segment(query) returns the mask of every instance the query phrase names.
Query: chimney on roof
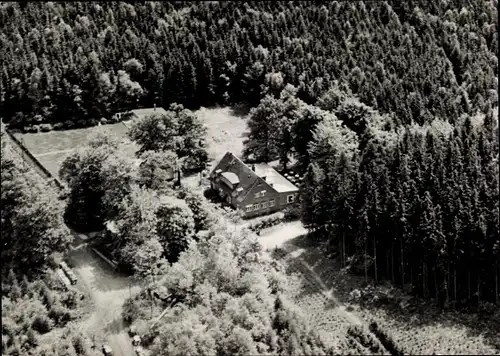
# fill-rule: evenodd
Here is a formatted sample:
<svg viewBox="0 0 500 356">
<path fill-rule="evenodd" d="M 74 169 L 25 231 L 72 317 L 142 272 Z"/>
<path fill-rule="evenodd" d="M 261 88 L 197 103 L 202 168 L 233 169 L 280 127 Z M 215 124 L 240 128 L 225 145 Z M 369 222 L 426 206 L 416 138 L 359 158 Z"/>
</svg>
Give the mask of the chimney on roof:
<svg viewBox="0 0 500 356">
<path fill-rule="evenodd" d="M 253 165 L 251 167 L 254 172 L 255 172 L 255 164 L 251 164 Z"/>
</svg>

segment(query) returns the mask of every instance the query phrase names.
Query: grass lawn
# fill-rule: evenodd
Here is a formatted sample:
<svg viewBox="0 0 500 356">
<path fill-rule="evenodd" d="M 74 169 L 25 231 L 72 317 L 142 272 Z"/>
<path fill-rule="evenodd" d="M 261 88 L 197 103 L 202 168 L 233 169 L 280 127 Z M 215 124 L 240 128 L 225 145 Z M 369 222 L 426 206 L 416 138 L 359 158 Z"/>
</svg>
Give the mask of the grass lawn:
<svg viewBox="0 0 500 356">
<path fill-rule="evenodd" d="M 90 137 L 100 131 L 110 135 L 114 135 L 120 139 L 124 139 L 119 148 L 128 157 L 133 157 L 138 147 L 126 138 L 126 134 L 133 121 L 127 121 L 109 125 L 104 125 L 88 128 L 42 133 L 14 134 L 21 141 L 49 172 L 56 176 L 63 161 L 74 149 L 87 143 Z M 208 130 L 207 139 L 210 161 L 209 165 L 210 169 L 228 150 L 238 156 L 242 154 L 244 136 L 247 129 L 245 118 L 235 114 L 231 108 L 202 108 L 195 112 Z M 200 178 L 195 176 L 193 182 Z"/>
<path fill-rule="evenodd" d="M 98 132 L 102 132 L 108 134 L 112 134 L 120 138 L 125 137 L 126 133 L 128 129 L 122 122 L 110 125 L 104 125 L 87 128 L 58 131 L 54 131 L 43 133 L 39 133 L 15 134 L 18 139 L 26 146 L 35 157 L 42 154 L 47 154 L 51 152 L 71 150 L 79 146 L 85 145 L 90 137 Z"/>
<path fill-rule="evenodd" d="M 42 165 L 55 177 L 59 178 L 59 170 L 63 162 L 70 153 L 71 155 L 71 151 L 67 151 L 65 152 L 58 152 L 37 157 L 35 154 L 35 156 Z"/>
<path fill-rule="evenodd" d="M 243 143 L 247 130 L 247 122 L 246 118 L 235 114 L 231 108 L 228 107 L 224 108 L 202 108 L 195 113 L 207 128 L 207 140 L 209 156 L 212 164 L 221 159 L 228 150 L 240 158 L 243 150 Z"/>
<path fill-rule="evenodd" d="M 15 135 L 50 173 L 57 177 L 62 163 L 69 154 L 76 148 L 86 144 L 91 137 L 99 132 L 109 135 L 113 135 L 120 139 L 126 139 L 120 145 L 120 150 L 125 151 L 127 156 L 133 156 L 137 148 L 135 144 L 131 143 L 126 137 L 126 133 L 128 129 L 126 125 L 120 122 L 115 124 L 98 126 L 87 128 L 59 131 L 54 131 L 43 133 L 32 133 L 22 134 L 16 133 Z"/>
</svg>

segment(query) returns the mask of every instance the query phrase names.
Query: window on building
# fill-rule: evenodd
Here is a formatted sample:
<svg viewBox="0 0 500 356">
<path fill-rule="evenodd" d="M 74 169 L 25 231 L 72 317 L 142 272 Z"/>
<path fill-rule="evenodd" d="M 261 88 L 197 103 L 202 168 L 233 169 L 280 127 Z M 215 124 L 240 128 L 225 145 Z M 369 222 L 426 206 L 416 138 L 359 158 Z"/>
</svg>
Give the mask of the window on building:
<svg viewBox="0 0 500 356">
<path fill-rule="evenodd" d="M 296 196 L 292 195 L 288 195 L 287 198 L 287 202 L 289 203 L 293 203 L 294 201 L 294 197 Z"/>
<path fill-rule="evenodd" d="M 260 192 L 260 196 L 263 197 L 266 195 L 266 191 L 264 190 Z"/>
<path fill-rule="evenodd" d="M 248 212 L 252 211 L 253 207 L 252 205 L 248 205 L 244 208 L 246 208 L 246 212 Z"/>
<path fill-rule="evenodd" d="M 263 210 L 264 209 L 268 208 L 268 202 L 263 202 L 262 205 Z"/>
<path fill-rule="evenodd" d="M 260 204 L 258 203 L 253 205 L 254 209 L 255 210 L 259 210 L 260 208 Z"/>
<path fill-rule="evenodd" d="M 260 196 L 260 192 L 256 192 L 258 193 L 255 193 L 255 198 L 259 198 Z"/>
<path fill-rule="evenodd" d="M 271 207 L 275 206 L 275 200 L 274 199 L 269 201 L 269 206 Z"/>
</svg>

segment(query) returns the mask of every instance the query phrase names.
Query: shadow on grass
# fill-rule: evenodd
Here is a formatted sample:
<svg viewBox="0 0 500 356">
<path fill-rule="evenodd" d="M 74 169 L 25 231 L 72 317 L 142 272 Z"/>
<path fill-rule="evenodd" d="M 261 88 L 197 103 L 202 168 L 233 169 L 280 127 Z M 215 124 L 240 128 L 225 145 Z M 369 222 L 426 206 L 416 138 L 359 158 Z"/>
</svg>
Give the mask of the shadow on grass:
<svg viewBox="0 0 500 356">
<path fill-rule="evenodd" d="M 115 271 L 93 251 L 88 247 L 83 247 L 76 250 L 71 251 L 68 256 L 68 261 L 71 267 L 73 267 L 79 275 L 79 283 L 85 281 L 93 289 L 103 292 L 120 290 L 133 286 L 138 283 L 134 281 L 125 274 Z M 80 272 L 83 270 L 88 270 L 84 273 Z"/>
<path fill-rule="evenodd" d="M 107 333 L 113 334 L 117 334 L 124 330 L 125 329 L 125 325 L 123 320 L 121 316 L 116 318 L 111 322 L 109 324 L 108 322 L 104 330 Z"/>
<path fill-rule="evenodd" d="M 240 105 L 242 104 L 238 105 L 232 106 L 230 111 L 232 115 L 236 116 L 237 117 L 242 118 L 248 115 L 250 111 L 250 107 L 249 107 L 246 105 Z"/>
</svg>

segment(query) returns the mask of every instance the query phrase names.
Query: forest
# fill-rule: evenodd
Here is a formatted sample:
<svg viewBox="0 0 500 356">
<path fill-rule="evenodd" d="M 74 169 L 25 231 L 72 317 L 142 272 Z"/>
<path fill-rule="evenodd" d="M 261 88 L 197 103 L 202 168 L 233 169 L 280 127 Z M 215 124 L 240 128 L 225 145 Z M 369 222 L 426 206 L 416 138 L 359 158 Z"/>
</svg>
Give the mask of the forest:
<svg viewBox="0 0 500 356">
<path fill-rule="evenodd" d="M 50 187 L 29 167 L 22 163 L 22 158 L 6 138 L 5 128 L 2 123 L 1 134 L 1 217 L 2 269 L 2 355 L 85 355 L 92 356 L 89 338 L 78 331 L 74 326 L 74 322 L 78 321 L 82 315 L 81 293 L 66 288 L 56 273 L 55 255 L 67 252 L 73 239 L 63 221 L 64 205 L 56 191 Z M 41 340 L 43 335 L 59 333 L 58 343 L 44 344 Z"/>
<path fill-rule="evenodd" d="M 123 268 L 143 279 L 154 276 L 180 300 L 179 307 L 168 312 L 169 321 L 151 332 L 150 348 L 158 354 L 206 353 L 219 354 L 329 354 L 362 352 L 343 339 L 335 347 L 329 346 L 285 296 L 286 277 L 262 252 L 243 229 L 234 235 L 224 228 L 203 196 L 186 189 L 175 190 L 168 178 L 173 162 L 182 158 L 194 167 L 207 164 L 205 130 L 190 110 L 218 105 L 242 107 L 248 111 L 248 129 L 244 152 L 245 161 L 279 161 L 283 169 L 293 167 L 304 176 L 296 209 L 312 240 L 324 245 L 347 269 L 374 284 L 388 282 L 442 307 L 499 303 L 500 293 L 498 65 L 498 37 L 497 0 L 388 1 L 362 2 L 333 1 L 312 6 L 310 2 L 5 2 L 0 5 L 0 115 L 2 119 L 1 194 L 2 250 L 2 354 L 91 355 L 86 337 L 79 337 L 70 324 L 77 319 L 80 306 L 74 294 L 60 290 L 53 275 L 54 253 L 66 254 L 73 239 L 67 225 L 82 230 L 102 229 L 112 222 L 115 228 L 97 240 Z M 132 126 L 127 136 L 139 146 L 140 168 L 122 155 L 114 138 L 98 135 L 67 157 L 58 175 L 68 188 L 63 196 L 48 188 L 10 147 L 3 127 L 33 132 L 86 127 L 116 121 L 115 113 L 155 105 L 170 109 L 166 116 L 152 115 Z M 123 315 L 137 323 L 145 320 L 146 289 L 127 302 Z M 40 338 L 58 328 L 65 328 L 63 343 L 41 350 Z M 185 337 L 198 329 L 195 340 Z"/>
<path fill-rule="evenodd" d="M 486 112 L 498 103 L 498 29 L 496 1 L 443 0 L 432 4 L 426 1 L 390 1 L 356 2 L 334 1 L 311 7 L 309 2 L 139 2 L 48 2 L 4 3 L 0 5 L 0 56 L 3 66 L 0 76 L 0 115 L 13 126 L 30 130 L 48 130 L 92 125 L 103 118 L 108 120 L 114 113 L 137 107 L 167 106 L 174 101 L 189 108 L 215 105 L 246 104 L 251 107 L 256 106 L 267 92 L 288 83 L 298 88 L 298 98 L 312 105 L 336 80 L 349 86 L 362 102 L 384 113 L 393 113 L 399 122 L 424 124 L 437 117 L 453 122 L 462 114 L 474 114 L 477 110 Z"/>
</svg>

